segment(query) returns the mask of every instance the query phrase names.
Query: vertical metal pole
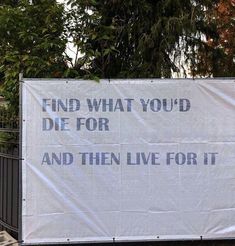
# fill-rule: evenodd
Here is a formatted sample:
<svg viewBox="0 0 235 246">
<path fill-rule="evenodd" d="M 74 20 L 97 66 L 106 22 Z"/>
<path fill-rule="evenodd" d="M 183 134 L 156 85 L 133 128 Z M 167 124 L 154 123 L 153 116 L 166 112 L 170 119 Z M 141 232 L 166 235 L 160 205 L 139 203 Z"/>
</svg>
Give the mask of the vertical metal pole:
<svg viewBox="0 0 235 246">
<path fill-rule="evenodd" d="M 22 152 L 22 128 L 23 124 L 22 111 L 22 96 L 23 78 L 23 73 L 20 73 L 19 76 L 19 187 L 18 191 L 19 191 L 18 197 L 19 201 L 18 220 L 18 237 L 19 245 L 21 245 L 22 239 L 22 163 L 23 159 Z"/>
</svg>

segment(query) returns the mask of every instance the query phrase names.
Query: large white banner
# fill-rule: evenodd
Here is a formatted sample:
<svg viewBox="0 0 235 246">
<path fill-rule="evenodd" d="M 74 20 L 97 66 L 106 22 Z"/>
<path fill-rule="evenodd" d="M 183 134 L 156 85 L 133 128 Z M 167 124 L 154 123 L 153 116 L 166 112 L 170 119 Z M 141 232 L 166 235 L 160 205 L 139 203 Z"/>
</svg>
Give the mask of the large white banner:
<svg viewBox="0 0 235 246">
<path fill-rule="evenodd" d="M 23 164 L 22 231 L 24 244 L 43 243 L 77 242 L 139 241 L 152 240 L 235 238 L 235 80 L 116 80 L 110 81 L 102 80 L 98 83 L 91 81 L 59 80 L 27 80 L 23 82 Z"/>
</svg>

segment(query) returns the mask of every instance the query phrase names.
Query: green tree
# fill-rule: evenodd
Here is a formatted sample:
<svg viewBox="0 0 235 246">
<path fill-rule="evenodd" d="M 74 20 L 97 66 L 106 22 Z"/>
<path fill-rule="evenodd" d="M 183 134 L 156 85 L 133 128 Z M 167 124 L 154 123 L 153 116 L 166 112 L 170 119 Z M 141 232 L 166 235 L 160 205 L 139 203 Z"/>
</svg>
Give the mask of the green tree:
<svg viewBox="0 0 235 246">
<path fill-rule="evenodd" d="M 27 0 L 16 3 L 16 1 L 2 1 L 0 7 L 0 69 L 4 83 L 2 89 L 2 93 L 6 99 L 10 101 L 10 104 L 13 110 L 17 112 L 18 108 L 18 77 L 20 72 L 23 72 L 25 77 L 61 77 L 63 73 L 67 68 L 66 59 L 63 54 L 65 50 L 67 40 L 64 31 L 63 6 L 56 3 L 56 0 L 36 0 L 32 6 Z"/>
<path fill-rule="evenodd" d="M 71 11 L 69 13 L 69 23 L 73 23 L 69 27 L 70 34 L 83 56 L 76 61 L 76 66 L 88 73 L 96 74 L 101 77 L 171 77 L 172 72 L 179 72 L 180 67 L 177 65 L 182 57 L 182 49 L 186 59 L 182 62 L 180 66 L 185 63 L 194 64 L 196 48 L 202 43 L 201 39 L 202 35 L 215 32 L 213 25 L 209 25 L 206 21 L 206 10 L 212 7 L 216 1 L 204 1 L 196 0 L 192 1 L 184 0 L 130 0 L 126 1 L 116 0 L 109 1 L 93 0 L 70 0 Z"/>
<path fill-rule="evenodd" d="M 228 64 L 223 56 L 221 62 L 217 64 L 218 46 L 214 47 L 205 42 L 205 38 L 213 39 L 213 44 L 219 44 L 220 36 L 224 33 L 221 29 L 223 22 L 221 18 L 212 18 L 213 14 L 207 14 L 218 6 L 218 0 L 129 0 L 125 1 L 117 0 L 67 0 L 68 7 L 66 12 L 63 5 L 58 3 L 54 0 L 34 0 L 31 6 L 28 0 L 1 0 L 0 5 L 0 77 L 3 82 L 2 93 L 11 104 L 13 108 L 17 110 L 18 100 L 18 76 L 20 72 L 24 72 L 24 77 L 59 77 L 108 78 L 171 77 L 173 73 L 181 71 L 182 67 L 191 68 L 192 76 L 218 75 L 219 64 Z M 77 48 L 75 62 L 65 55 L 66 45 L 69 39 Z M 213 72 L 207 73 L 212 67 L 207 64 L 208 59 L 213 62 Z M 226 45 L 225 52 L 232 51 Z M 234 11 L 228 11 L 232 13 L 231 21 L 234 17 Z M 230 66 L 224 66 L 224 70 L 228 70 Z M 233 56 L 229 55 L 230 63 Z M 200 70 L 201 66 L 205 71 Z M 230 25 L 229 21 L 225 24 Z"/>
</svg>

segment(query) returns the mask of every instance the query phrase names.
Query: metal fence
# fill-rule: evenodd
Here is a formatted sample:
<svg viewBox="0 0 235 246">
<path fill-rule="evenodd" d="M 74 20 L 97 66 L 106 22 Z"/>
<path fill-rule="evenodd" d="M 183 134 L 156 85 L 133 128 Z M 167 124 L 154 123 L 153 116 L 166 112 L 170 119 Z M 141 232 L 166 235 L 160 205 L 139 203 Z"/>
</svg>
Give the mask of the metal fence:
<svg viewBox="0 0 235 246">
<path fill-rule="evenodd" d="M 18 121 L 17 117 L 13 116 L 7 110 L 6 106 L 2 105 L 0 107 L 0 231 L 5 230 L 9 233 L 15 238 L 18 238 L 18 228 L 19 200 L 19 128 Z"/>
</svg>

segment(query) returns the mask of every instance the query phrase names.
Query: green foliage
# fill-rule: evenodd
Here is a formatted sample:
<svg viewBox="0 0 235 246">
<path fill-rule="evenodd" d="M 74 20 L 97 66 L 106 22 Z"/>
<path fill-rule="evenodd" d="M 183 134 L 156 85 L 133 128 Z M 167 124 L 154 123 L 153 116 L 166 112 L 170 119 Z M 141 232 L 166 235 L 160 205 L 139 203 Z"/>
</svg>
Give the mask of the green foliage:
<svg viewBox="0 0 235 246">
<path fill-rule="evenodd" d="M 136 0 L 67 0 L 68 8 L 54 0 L 34 0 L 31 6 L 28 0 L 1 0 L 0 5 L 0 78 L 4 83 L 2 93 L 9 102 L 13 111 L 17 114 L 18 108 L 18 90 L 19 84 L 18 79 L 19 73 L 23 71 L 24 77 L 71 77 L 92 79 L 97 81 L 101 78 L 130 78 L 171 77 L 173 72 L 178 73 L 185 66 L 191 69 L 192 75 L 219 74 L 220 67 L 223 66 L 223 74 L 228 74 L 229 66 L 224 65 L 228 63 L 223 54 L 230 50 L 228 44 L 226 49 L 221 50 L 218 45 L 211 46 L 204 40 L 209 37 L 215 44 L 219 43 L 220 36 L 217 19 L 208 17 L 208 10 L 215 8 L 219 0 Z M 67 41 L 73 44 L 77 49 L 74 61 L 65 54 Z"/>
<path fill-rule="evenodd" d="M 35 1 L 35 4 L 31 5 L 26 1 L 21 1 L 15 5 L 10 5 L 4 4 L 0 6 L 0 70 L 2 74 L 4 82 L 2 92 L 5 98 L 9 101 L 13 111 L 18 112 L 18 80 L 19 74 L 22 70 L 25 77 L 61 77 L 66 69 L 65 57 L 63 55 L 66 45 L 67 40 L 64 32 L 63 7 L 52 0 L 42 0 L 40 1 Z"/>
<path fill-rule="evenodd" d="M 17 131 L 13 131 L 17 129 L 18 129 L 18 117 L 12 114 L 9 110 L 6 104 L 0 104 L 0 128 L 2 129 L 6 129 L 6 131 L 1 131 L 0 134 L 0 150 L 2 153 L 11 154 L 15 152 L 13 151 L 17 151 L 18 147 L 19 139 L 19 135 Z"/>
<path fill-rule="evenodd" d="M 70 33 L 79 50 L 84 56 L 76 61 L 76 65 L 89 73 L 93 73 L 101 77 L 171 77 L 172 72 L 178 72 L 179 68 L 176 61 L 179 61 L 181 54 L 180 49 L 184 48 L 184 54 L 189 63 L 195 59 L 192 52 L 199 44 L 201 35 L 209 32 L 213 32 L 213 26 L 208 26 L 205 17 L 205 10 L 213 6 L 215 1 L 164 0 L 131 0 L 127 1 L 115 0 L 110 1 L 92 0 L 69 0 L 72 9 L 69 13 L 69 23 L 73 23 L 69 28 Z"/>
</svg>

